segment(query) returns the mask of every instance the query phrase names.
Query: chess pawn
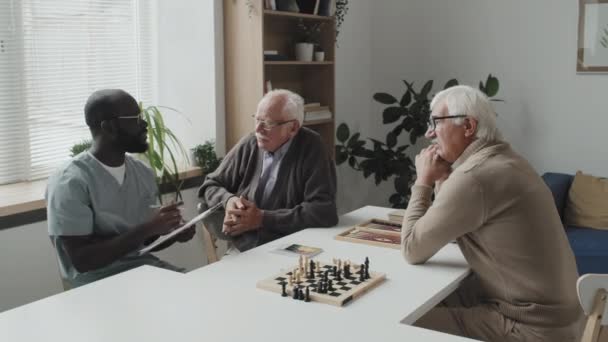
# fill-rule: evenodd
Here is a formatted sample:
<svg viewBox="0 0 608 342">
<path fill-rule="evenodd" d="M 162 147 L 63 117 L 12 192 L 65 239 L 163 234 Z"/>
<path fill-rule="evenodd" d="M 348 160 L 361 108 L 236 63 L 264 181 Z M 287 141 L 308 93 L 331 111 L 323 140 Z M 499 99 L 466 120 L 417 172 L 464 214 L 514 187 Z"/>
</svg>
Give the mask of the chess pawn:
<svg viewBox="0 0 608 342">
<path fill-rule="evenodd" d="M 291 286 L 293 285 L 293 274 L 289 274 L 288 281 L 288 285 Z"/>
</svg>

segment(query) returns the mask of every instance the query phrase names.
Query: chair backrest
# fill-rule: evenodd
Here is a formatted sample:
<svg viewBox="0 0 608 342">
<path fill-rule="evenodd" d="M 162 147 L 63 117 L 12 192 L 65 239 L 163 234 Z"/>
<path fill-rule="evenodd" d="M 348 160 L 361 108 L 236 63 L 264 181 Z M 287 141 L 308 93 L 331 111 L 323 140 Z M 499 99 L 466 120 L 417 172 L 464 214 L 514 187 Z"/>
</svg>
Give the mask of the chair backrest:
<svg viewBox="0 0 608 342">
<path fill-rule="evenodd" d="M 608 300 L 608 274 L 585 274 L 578 279 L 577 284 L 577 289 L 579 301 L 586 316 L 587 320 L 581 342 L 594 342 L 598 340 L 601 327 L 608 325 L 608 305 L 606 304 Z"/>
<path fill-rule="evenodd" d="M 203 222 L 201 222 L 201 228 L 203 243 L 208 261 L 209 264 L 216 262 L 219 260 L 217 249 L 217 239 L 209 231 Z M 203 203 L 199 203 L 197 207 L 200 214 L 207 209 Z"/>
</svg>

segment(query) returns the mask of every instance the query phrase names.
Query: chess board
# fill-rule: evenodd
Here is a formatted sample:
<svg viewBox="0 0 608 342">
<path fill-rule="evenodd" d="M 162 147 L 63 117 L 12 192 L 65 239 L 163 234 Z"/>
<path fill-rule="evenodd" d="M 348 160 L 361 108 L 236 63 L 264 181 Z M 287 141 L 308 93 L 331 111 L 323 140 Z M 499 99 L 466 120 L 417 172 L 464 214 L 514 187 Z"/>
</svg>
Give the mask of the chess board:
<svg viewBox="0 0 608 342">
<path fill-rule="evenodd" d="M 351 275 L 350 279 L 346 279 L 342 274 L 340 282 L 337 280 L 332 271 L 334 265 L 326 264 L 321 262 L 319 267 L 321 271 L 315 269 L 315 278 L 311 279 L 303 275 L 298 283 L 295 279 L 292 286 L 286 284 L 286 291 L 290 300 L 293 295 L 293 289 L 296 285 L 305 290 L 309 286 L 310 300 L 342 307 L 383 282 L 386 278 L 385 274 L 376 272 L 369 271 L 370 278 L 363 281 L 359 281 L 359 266 L 352 265 Z M 298 267 L 294 266 L 286 271 L 267 279 L 262 280 L 257 283 L 258 288 L 282 294 L 282 282 L 288 282 L 289 274 L 294 274 Z M 318 293 L 317 288 L 319 280 L 324 277 L 325 271 L 328 271 L 328 280 L 332 281 L 334 290 L 326 293 Z"/>
</svg>

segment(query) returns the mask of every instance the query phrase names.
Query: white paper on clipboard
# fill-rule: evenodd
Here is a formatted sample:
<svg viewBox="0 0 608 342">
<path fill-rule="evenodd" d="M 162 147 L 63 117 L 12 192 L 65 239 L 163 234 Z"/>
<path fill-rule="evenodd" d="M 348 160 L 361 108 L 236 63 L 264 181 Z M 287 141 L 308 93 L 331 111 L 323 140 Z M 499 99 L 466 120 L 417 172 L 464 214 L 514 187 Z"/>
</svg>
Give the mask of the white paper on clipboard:
<svg viewBox="0 0 608 342">
<path fill-rule="evenodd" d="M 216 210 L 222 207 L 222 203 L 221 202 L 216 205 L 208 209 L 202 213 L 198 215 L 183 225 L 178 228 L 174 230 L 170 233 L 162 236 L 149 245 L 143 248 L 139 251 L 139 255 L 141 255 L 149 252 L 156 247 L 183 231 L 187 228 L 199 222 L 207 217 Z"/>
</svg>

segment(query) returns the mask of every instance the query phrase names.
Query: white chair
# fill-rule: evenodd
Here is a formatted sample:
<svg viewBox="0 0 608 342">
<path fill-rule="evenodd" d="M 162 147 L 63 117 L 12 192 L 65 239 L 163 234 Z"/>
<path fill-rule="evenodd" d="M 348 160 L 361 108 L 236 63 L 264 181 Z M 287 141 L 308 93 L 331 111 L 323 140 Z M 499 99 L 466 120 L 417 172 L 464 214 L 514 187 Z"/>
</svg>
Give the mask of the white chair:
<svg viewBox="0 0 608 342">
<path fill-rule="evenodd" d="M 608 274 L 587 274 L 580 277 L 577 282 L 577 289 L 579 300 L 587 318 L 586 324 L 582 335 L 581 342 L 597 342 L 599 337 L 602 326 L 608 325 L 608 307 L 607 303 L 608 293 Z"/>
</svg>

